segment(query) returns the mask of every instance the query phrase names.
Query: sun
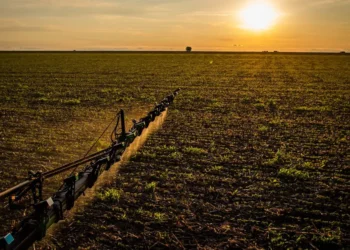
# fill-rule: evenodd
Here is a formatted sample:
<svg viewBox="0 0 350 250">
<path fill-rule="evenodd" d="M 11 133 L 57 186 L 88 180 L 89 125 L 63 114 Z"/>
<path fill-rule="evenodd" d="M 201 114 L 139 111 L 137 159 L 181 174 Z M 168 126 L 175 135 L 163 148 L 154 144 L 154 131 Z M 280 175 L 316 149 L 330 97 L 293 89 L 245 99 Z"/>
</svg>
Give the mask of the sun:
<svg viewBox="0 0 350 250">
<path fill-rule="evenodd" d="M 276 22 L 279 15 L 278 11 L 271 5 L 267 3 L 261 2 L 256 2 L 258 3 L 253 3 L 247 6 L 239 12 L 239 16 L 241 20 L 242 24 L 241 25 L 242 28 L 255 31 L 259 31 L 266 30 L 272 27 L 275 23 Z"/>
</svg>

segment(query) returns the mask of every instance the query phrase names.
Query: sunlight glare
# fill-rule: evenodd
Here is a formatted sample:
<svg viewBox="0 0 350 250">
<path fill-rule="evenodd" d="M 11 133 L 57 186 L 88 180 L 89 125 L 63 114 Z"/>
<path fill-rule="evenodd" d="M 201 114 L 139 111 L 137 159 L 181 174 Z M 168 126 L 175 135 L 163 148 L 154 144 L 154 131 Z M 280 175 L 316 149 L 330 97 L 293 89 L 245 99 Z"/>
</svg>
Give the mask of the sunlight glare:
<svg viewBox="0 0 350 250">
<path fill-rule="evenodd" d="M 242 10 L 240 11 L 239 16 L 241 20 L 242 23 L 241 28 L 257 31 L 260 31 L 268 29 L 275 24 L 276 21 L 279 16 L 279 14 L 275 9 L 274 7 L 267 3 L 261 2 L 257 2 L 259 3 L 253 3 L 249 5 Z"/>
</svg>

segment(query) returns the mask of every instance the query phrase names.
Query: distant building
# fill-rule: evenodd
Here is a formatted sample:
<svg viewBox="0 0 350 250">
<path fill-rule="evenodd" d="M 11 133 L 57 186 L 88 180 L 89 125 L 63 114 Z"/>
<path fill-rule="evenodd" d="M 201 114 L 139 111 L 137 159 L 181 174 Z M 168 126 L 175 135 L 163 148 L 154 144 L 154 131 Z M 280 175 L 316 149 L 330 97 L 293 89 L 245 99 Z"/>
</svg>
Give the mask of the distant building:
<svg viewBox="0 0 350 250">
<path fill-rule="evenodd" d="M 347 53 L 344 51 L 339 52 L 342 54 L 343 54 Z"/>
<path fill-rule="evenodd" d="M 186 52 L 191 52 L 192 51 L 192 47 L 188 46 L 187 48 L 186 46 Z"/>
<path fill-rule="evenodd" d="M 278 51 L 274 51 L 274 53 L 278 53 Z"/>
</svg>

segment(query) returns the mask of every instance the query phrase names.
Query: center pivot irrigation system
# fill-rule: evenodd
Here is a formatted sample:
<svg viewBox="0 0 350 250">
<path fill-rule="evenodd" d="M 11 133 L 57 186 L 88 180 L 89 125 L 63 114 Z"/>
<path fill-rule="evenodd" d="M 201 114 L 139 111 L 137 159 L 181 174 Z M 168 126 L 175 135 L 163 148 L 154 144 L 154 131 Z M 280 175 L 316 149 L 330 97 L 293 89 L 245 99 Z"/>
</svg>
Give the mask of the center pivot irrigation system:
<svg viewBox="0 0 350 250">
<path fill-rule="evenodd" d="M 45 172 L 36 172 L 30 171 L 28 180 L 0 193 L 0 199 L 9 197 L 9 208 L 14 209 L 24 207 L 21 203 L 28 192 L 32 193 L 34 212 L 24 219 L 14 228 L 12 232 L 0 239 L 0 249 L 10 250 L 15 249 L 27 249 L 36 241 L 40 241 L 46 234 L 47 229 L 53 224 L 63 219 L 64 212 L 71 209 L 78 198 L 87 188 L 91 188 L 104 170 L 109 170 L 112 165 L 120 160 L 127 147 L 134 141 L 136 137 L 141 135 L 142 131 L 173 102 L 180 89 L 178 89 L 166 97 L 151 111 L 144 117 L 138 121 L 134 120 L 131 129 L 127 133 L 125 128 L 124 111 L 120 110 L 116 117 L 116 123 L 111 135 L 111 146 L 105 149 L 87 156 L 83 158 L 55 169 Z M 64 182 L 60 189 L 50 198 L 43 200 L 42 196 L 43 182 L 47 179 L 69 170 L 73 169 L 73 173 L 76 168 L 85 164 L 84 169 L 76 174 L 71 174 Z"/>
</svg>

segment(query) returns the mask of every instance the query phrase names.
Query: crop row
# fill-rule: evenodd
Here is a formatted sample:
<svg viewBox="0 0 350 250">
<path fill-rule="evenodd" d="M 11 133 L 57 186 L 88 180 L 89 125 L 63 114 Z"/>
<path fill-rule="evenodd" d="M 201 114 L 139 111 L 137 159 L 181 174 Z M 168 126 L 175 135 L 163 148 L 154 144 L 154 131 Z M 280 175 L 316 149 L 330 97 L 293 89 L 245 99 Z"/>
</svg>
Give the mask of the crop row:
<svg viewBox="0 0 350 250">
<path fill-rule="evenodd" d="M 93 249 L 124 248 L 235 248 L 277 248 L 298 247 L 339 248 L 349 244 L 350 212 L 349 203 L 349 111 L 349 62 L 347 57 L 323 55 L 179 54 L 23 54 L 5 54 L 6 64 L 0 64 L 1 91 L 9 97 L 1 100 L 1 114 L 6 118 L 1 121 L 2 137 L 5 143 L 1 151 L 4 166 L 0 169 L 7 178 L 6 185 L 18 180 L 13 173 L 23 176 L 28 169 L 28 160 L 38 169 L 54 166 L 84 152 L 81 141 L 92 141 L 115 111 L 115 107 L 133 107 L 132 113 L 137 117 L 143 112 L 139 107 L 158 99 L 178 86 L 183 90 L 169 111 L 162 129 L 150 137 L 144 147 L 119 171 L 115 185 L 107 186 L 98 193 L 95 200 L 82 212 L 78 212 L 67 228 L 57 231 L 50 244 L 60 248 L 75 248 L 79 246 Z M 19 163 L 18 168 L 9 168 Z"/>
</svg>

